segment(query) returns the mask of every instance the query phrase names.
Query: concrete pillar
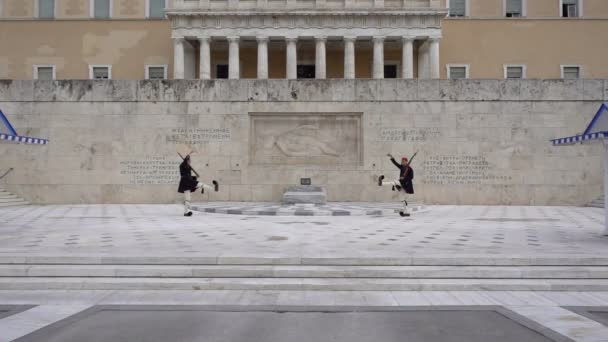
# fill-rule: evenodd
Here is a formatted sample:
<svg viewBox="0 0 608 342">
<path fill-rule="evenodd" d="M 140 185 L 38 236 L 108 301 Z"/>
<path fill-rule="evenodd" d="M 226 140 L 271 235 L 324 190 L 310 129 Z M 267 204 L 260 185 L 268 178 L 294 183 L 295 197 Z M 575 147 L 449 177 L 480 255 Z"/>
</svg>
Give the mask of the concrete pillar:
<svg viewBox="0 0 608 342">
<path fill-rule="evenodd" d="M 373 79 L 384 79 L 384 37 L 373 37 Z"/>
<path fill-rule="evenodd" d="M 231 37 L 227 37 L 229 44 L 229 79 L 239 79 L 240 75 L 239 42 L 239 36 L 233 36 Z"/>
<path fill-rule="evenodd" d="M 440 38 L 430 38 L 430 79 L 440 79 L 440 61 L 439 48 L 439 44 Z"/>
<path fill-rule="evenodd" d="M 356 37 L 352 36 L 347 36 L 349 37 L 344 37 L 344 79 L 355 79 L 355 45 Z"/>
<path fill-rule="evenodd" d="M 199 37 L 200 46 L 199 67 L 199 79 L 209 79 L 211 78 L 210 41 L 210 37 Z"/>
<path fill-rule="evenodd" d="M 326 77 L 326 36 L 318 36 L 314 38 L 316 42 L 315 57 L 315 79 L 325 79 Z"/>
<path fill-rule="evenodd" d="M 286 37 L 286 73 L 287 79 L 297 79 L 297 37 Z"/>
<path fill-rule="evenodd" d="M 414 38 L 410 37 L 403 37 L 402 40 L 403 45 L 402 46 L 402 79 L 413 79 L 414 75 L 413 68 L 414 67 L 413 62 L 413 46 Z"/>
<path fill-rule="evenodd" d="M 268 79 L 268 37 L 257 37 L 258 46 L 257 53 L 257 79 Z"/>
<path fill-rule="evenodd" d="M 173 79 L 184 79 L 184 61 L 185 63 L 184 54 L 184 46 L 185 42 L 184 38 L 176 38 L 173 40 L 174 44 L 174 59 L 173 63 L 174 73 Z"/>
<path fill-rule="evenodd" d="M 608 236 L 608 138 L 604 138 L 603 142 L 604 148 L 604 198 L 605 220 L 605 228 L 603 234 L 603 235 Z"/>
</svg>

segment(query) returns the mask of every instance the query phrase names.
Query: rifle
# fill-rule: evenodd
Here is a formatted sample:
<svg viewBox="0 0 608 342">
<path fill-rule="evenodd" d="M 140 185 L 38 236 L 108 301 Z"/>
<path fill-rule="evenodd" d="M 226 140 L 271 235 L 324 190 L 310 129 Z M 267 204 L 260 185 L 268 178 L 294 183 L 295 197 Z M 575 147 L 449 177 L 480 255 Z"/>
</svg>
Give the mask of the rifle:
<svg viewBox="0 0 608 342">
<path fill-rule="evenodd" d="M 196 174 L 196 176 L 200 178 L 200 175 L 190 166 L 192 171 Z M 185 157 L 182 156 L 181 153 L 177 152 L 181 159 L 184 160 L 185 160 Z"/>
<path fill-rule="evenodd" d="M 416 155 L 417 155 L 418 151 L 416 151 L 410 159 L 409 159 L 407 164 L 406 165 L 406 166 L 410 167 L 409 166 Z"/>
<path fill-rule="evenodd" d="M 418 152 L 417 150 L 410 159 L 409 158 L 407 165 L 406 163 L 407 170 L 405 174 L 404 173 L 404 178 L 408 174 L 410 169 L 409 167 L 412 161 L 417 154 Z"/>
</svg>

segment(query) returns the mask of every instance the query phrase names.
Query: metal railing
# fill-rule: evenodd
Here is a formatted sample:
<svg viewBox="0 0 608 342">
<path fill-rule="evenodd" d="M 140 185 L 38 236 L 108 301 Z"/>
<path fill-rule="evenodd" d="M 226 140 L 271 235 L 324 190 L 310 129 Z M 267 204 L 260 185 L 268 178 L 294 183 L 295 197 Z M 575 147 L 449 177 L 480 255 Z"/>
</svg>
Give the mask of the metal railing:
<svg viewBox="0 0 608 342">
<path fill-rule="evenodd" d="M 13 168 L 9 168 L 4 174 L 0 176 L 0 180 L 4 178 L 6 176 L 12 171 L 14 170 Z"/>
</svg>

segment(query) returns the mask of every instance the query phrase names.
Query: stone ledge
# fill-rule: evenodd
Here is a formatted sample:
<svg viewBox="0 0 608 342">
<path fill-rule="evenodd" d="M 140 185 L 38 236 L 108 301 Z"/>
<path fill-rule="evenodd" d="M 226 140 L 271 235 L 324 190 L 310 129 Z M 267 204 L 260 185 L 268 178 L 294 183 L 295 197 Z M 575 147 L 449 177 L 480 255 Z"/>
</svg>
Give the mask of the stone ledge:
<svg viewBox="0 0 608 342">
<path fill-rule="evenodd" d="M 342 79 L 310 80 L 270 80 L 243 79 L 237 80 L 62 80 L 49 81 L 29 80 L 0 80 L 0 101 L 46 101 L 69 102 L 88 101 L 111 102 L 179 102 L 183 101 L 208 102 L 234 101 L 239 102 L 324 102 L 369 101 L 389 102 L 398 101 L 601 101 L 608 100 L 608 80 L 596 79 L 574 80 L 547 79 L 509 80 L 414 80 L 392 79 L 380 80 L 366 79 L 348 80 Z"/>
</svg>

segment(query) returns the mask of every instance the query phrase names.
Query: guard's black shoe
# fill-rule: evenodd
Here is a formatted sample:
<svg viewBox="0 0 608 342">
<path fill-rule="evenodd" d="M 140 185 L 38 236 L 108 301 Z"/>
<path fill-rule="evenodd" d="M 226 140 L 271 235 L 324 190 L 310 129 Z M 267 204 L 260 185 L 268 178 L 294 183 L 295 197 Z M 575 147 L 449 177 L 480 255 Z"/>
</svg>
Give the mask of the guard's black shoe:
<svg viewBox="0 0 608 342">
<path fill-rule="evenodd" d="M 395 186 L 397 190 L 397 191 L 401 191 L 402 187 L 401 189 L 401 186 L 397 185 Z"/>
<path fill-rule="evenodd" d="M 215 188 L 215 191 L 218 192 L 219 190 L 219 183 L 215 180 L 212 181 L 212 182 Z"/>
<path fill-rule="evenodd" d="M 203 188 L 205 187 L 201 187 L 201 194 L 204 194 L 205 189 Z"/>
<path fill-rule="evenodd" d="M 395 191 L 395 186 L 393 185 L 392 187 L 392 191 Z"/>
<path fill-rule="evenodd" d="M 384 175 L 380 175 L 378 179 L 378 185 L 381 186 L 382 186 L 383 179 L 385 178 Z"/>
<path fill-rule="evenodd" d="M 193 215 L 193 214 L 191 211 L 187 213 L 184 213 L 184 216 L 189 217 Z"/>
</svg>

